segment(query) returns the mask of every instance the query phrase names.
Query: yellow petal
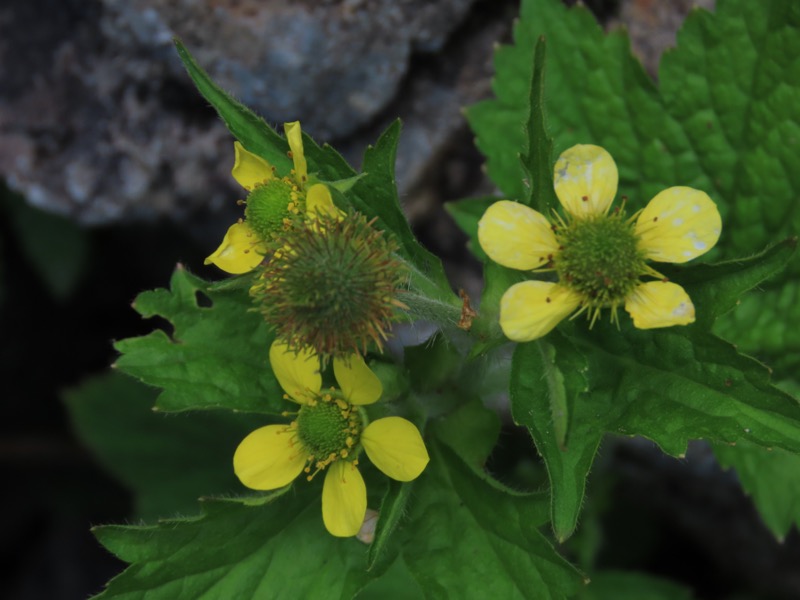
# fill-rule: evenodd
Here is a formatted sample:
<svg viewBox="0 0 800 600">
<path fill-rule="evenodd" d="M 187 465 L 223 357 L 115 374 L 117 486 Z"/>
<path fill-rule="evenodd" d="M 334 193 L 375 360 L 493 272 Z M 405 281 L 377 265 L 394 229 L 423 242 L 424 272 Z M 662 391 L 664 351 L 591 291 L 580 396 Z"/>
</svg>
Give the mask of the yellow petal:
<svg viewBox="0 0 800 600">
<path fill-rule="evenodd" d="M 217 250 L 205 259 L 204 264 L 213 264 L 229 274 L 240 274 L 249 272 L 261 263 L 266 252 L 266 248 L 257 235 L 246 223 L 236 223 L 229 228 Z"/>
<path fill-rule="evenodd" d="M 420 475 L 430 460 L 423 440 L 416 426 L 408 420 L 398 417 L 386 417 L 375 421 L 369 424 L 362 433 L 361 442 L 370 460 L 386 475 L 398 481 L 411 481 Z"/>
<path fill-rule="evenodd" d="M 237 182 L 246 190 L 250 191 L 257 185 L 269 180 L 273 177 L 273 172 L 272 167 L 267 161 L 245 149 L 242 144 L 237 141 L 234 142 L 235 156 L 235 162 L 232 171 L 232 175 Z"/>
<path fill-rule="evenodd" d="M 511 286 L 504 294 L 501 300 L 499 321 L 504 334 L 513 341 L 524 342 L 539 338 L 547 334 L 562 320 L 575 310 L 580 305 L 580 296 L 567 288 L 554 283 L 535 281 L 526 281 Z"/>
<path fill-rule="evenodd" d="M 344 216 L 344 213 L 336 207 L 332 200 L 330 192 L 327 186 L 323 184 L 315 184 L 308 189 L 306 200 L 306 211 L 307 215 L 312 216 L 319 214 L 327 215 L 331 217 L 336 217 L 340 219 Z"/>
<path fill-rule="evenodd" d="M 695 308 L 689 296 L 681 286 L 671 282 L 661 281 L 652 281 L 640 285 L 626 298 L 625 309 L 630 315 L 633 320 L 634 326 L 640 329 L 648 329 L 690 324 L 695 321 Z"/>
<path fill-rule="evenodd" d="M 277 339 L 270 347 L 269 358 L 275 376 L 281 386 L 288 395 L 297 402 L 303 404 L 307 403 L 311 395 L 318 394 L 321 388 L 322 382 L 320 371 L 320 362 L 317 354 L 313 349 L 307 348 L 297 352 L 289 349 L 288 345 Z"/>
<path fill-rule="evenodd" d="M 550 224 L 542 214 L 524 205 L 514 202 L 503 200 L 492 204 L 486 211 L 478 224 L 478 236 L 481 247 L 493 261 L 507 267 L 522 270 L 531 270 L 544 266 L 558 250 L 559 246 Z"/>
<path fill-rule="evenodd" d="M 299 121 L 289 123 L 285 123 L 284 128 L 285 132 L 290 148 L 294 165 L 295 175 L 297 180 L 302 183 L 307 179 L 307 165 L 305 157 L 301 132 L 301 127 Z"/>
<path fill-rule="evenodd" d="M 640 248 L 646 252 L 646 258 L 660 262 L 684 263 L 705 253 L 715 245 L 719 238 L 721 230 L 721 218 L 716 205 L 706 193 L 689 187 L 670 187 L 656 195 L 639 215 L 634 232 L 640 236 Z"/>
<path fill-rule="evenodd" d="M 258 490 L 271 490 L 286 486 L 302 472 L 308 455 L 299 444 L 290 445 L 292 437 L 286 425 L 269 425 L 253 431 L 240 443 L 235 452 L 233 460 L 235 474 L 246 487 Z"/>
<path fill-rule="evenodd" d="M 594 214 L 601 214 L 607 211 L 616 194 L 618 185 L 618 172 L 615 162 L 609 153 L 601 147 L 593 145 L 576 145 L 562 153 L 556 163 L 554 173 L 555 192 L 566 211 L 575 217 L 582 217 Z"/>
<path fill-rule="evenodd" d="M 340 460 L 329 466 L 325 479 L 322 494 L 322 510 L 324 524 L 329 533 L 338 537 L 348 537 L 355 536 L 359 531 L 363 523 L 367 508 L 367 497 L 365 483 L 357 467 L 351 462 Z"/>
<path fill-rule="evenodd" d="M 360 355 L 354 354 L 344 358 L 334 358 L 333 363 L 335 377 L 344 396 L 353 405 L 365 405 L 374 403 L 379 399 L 382 393 L 382 385 L 379 379 L 370 369 Z"/>
</svg>

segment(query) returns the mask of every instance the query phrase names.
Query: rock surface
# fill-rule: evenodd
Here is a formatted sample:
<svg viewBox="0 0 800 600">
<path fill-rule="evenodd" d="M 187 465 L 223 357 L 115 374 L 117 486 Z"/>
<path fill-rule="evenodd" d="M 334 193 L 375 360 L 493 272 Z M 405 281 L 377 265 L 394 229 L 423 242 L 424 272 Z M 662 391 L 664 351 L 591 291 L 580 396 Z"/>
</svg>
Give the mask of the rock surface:
<svg viewBox="0 0 800 600">
<path fill-rule="evenodd" d="M 405 157 L 400 162 L 402 182 L 418 171 L 460 117 L 458 108 L 477 99 L 473 90 L 488 91 L 488 85 L 461 84 L 465 72 L 488 82 L 491 45 L 498 32 L 482 36 L 486 22 L 459 53 L 448 52 L 445 43 L 465 18 L 474 0 L 449 0 L 432 3 L 419 0 L 341 0 L 292 2 L 235 0 L 175 1 L 164 0 L 100 1 L 9 0 L 0 9 L 0 56 L 12 56 L 0 96 L 0 173 L 34 205 L 92 224 L 165 215 L 179 219 L 199 207 L 218 207 L 238 193 L 228 175 L 231 161 L 230 136 L 192 87 L 172 48 L 171 37 L 179 35 L 215 79 L 272 123 L 302 118 L 305 129 L 319 139 L 360 149 L 375 138 L 359 139 L 358 132 L 378 130 L 389 118 L 381 113 L 391 104 L 408 117 Z M 418 77 L 409 75 L 414 56 L 431 57 L 435 52 L 447 69 Z M 41 14 L 52 15 L 42 27 Z M 486 68 L 465 67 L 477 61 Z"/>
<path fill-rule="evenodd" d="M 460 108 L 490 95 L 492 45 L 498 40 L 507 41 L 517 2 L 480 0 L 300 0 L 7 0 L 0 8 L 0 54 L 4 67 L 0 99 L 0 175 L 32 204 L 89 225 L 166 217 L 182 222 L 199 211 L 226 212 L 218 218 L 223 225 L 239 215 L 234 201 L 241 192 L 229 176 L 232 159 L 230 135 L 193 87 L 174 53 L 171 40 L 177 34 L 218 82 L 274 124 L 299 118 L 316 139 L 332 143 L 356 166 L 362 152 L 396 116 L 405 122 L 397 163 L 398 182 L 410 217 L 417 225 L 439 217 L 441 201 L 492 190 L 479 173 L 480 157 L 474 150 Z M 616 24 L 625 23 L 636 49 L 653 75 L 662 49 L 674 44 L 674 34 L 692 3 L 688 0 L 665 3 L 652 0 L 623 0 Z M 442 239 L 452 232 L 446 225 L 430 225 L 432 235 Z M 702 6 L 711 7 L 713 0 L 701 0 Z M 589 6 L 604 11 L 597 1 Z"/>
</svg>

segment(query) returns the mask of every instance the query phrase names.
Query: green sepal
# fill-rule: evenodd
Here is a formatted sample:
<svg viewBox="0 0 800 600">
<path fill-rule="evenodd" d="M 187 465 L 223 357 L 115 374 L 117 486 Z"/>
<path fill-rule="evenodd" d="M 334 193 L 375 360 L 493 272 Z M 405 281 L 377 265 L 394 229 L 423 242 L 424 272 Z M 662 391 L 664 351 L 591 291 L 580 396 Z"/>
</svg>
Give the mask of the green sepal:
<svg viewBox="0 0 800 600">
<path fill-rule="evenodd" d="M 367 176 L 367 173 L 361 173 L 350 177 L 333 181 L 319 181 L 343 194 L 345 194 L 350 191 L 355 184 L 363 177 Z"/>
</svg>

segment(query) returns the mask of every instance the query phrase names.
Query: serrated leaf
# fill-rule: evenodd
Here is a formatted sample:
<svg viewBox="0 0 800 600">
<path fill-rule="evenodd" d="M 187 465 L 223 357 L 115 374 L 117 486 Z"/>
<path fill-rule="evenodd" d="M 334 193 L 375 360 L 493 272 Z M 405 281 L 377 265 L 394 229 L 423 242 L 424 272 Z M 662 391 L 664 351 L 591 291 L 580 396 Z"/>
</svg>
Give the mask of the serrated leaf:
<svg viewBox="0 0 800 600">
<path fill-rule="evenodd" d="M 416 500 L 410 514 L 404 561 L 427 598 L 470 598 L 479 590 L 482 596 L 496 598 L 525 598 L 544 600 L 569 597 L 576 592 L 582 580 L 580 574 L 559 556 L 537 529 L 547 520 L 547 500 L 545 496 L 520 494 L 506 489 L 479 475 L 446 447 L 434 444 L 430 446 L 432 461 L 417 484 Z"/>
<path fill-rule="evenodd" d="M 287 155 L 288 143 L 271 127 L 264 120 L 219 87 L 197 63 L 179 39 L 174 40 L 178 55 L 201 95 L 214 107 L 232 135 L 237 139 L 250 151 L 264 158 L 283 175 L 288 174 L 293 164 Z"/>
<path fill-rule="evenodd" d="M 231 493 L 242 489 L 233 472 L 231 461 L 237 444 L 256 426 L 244 416 L 223 412 L 168 415 L 154 413 L 151 408 L 158 392 L 123 374 L 112 372 L 89 379 L 79 387 L 65 392 L 64 397 L 76 432 L 104 466 L 134 492 L 136 516 L 151 519 L 182 513 L 191 514 L 198 510 L 197 499 L 203 495 Z"/>
<path fill-rule="evenodd" d="M 800 455 L 777 448 L 769 449 L 745 442 L 740 442 L 735 445 L 713 444 L 714 453 L 722 466 L 735 469 L 742 487 L 752 498 L 765 524 L 779 540 L 784 540 L 793 525 L 800 523 Z"/>
<path fill-rule="evenodd" d="M 783 271 L 797 250 L 797 238 L 791 238 L 774 245 L 755 255 L 742 259 L 737 259 L 709 265 L 701 264 L 681 269 L 668 267 L 661 270 L 666 274 L 676 273 L 682 286 L 686 289 L 697 309 L 695 326 L 710 329 L 718 318 L 735 308 L 746 293 Z"/>
<path fill-rule="evenodd" d="M 629 196 L 629 209 L 639 209 L 658 192 L 673 185 L 687 185 L 706 191 L 719 206 L 723 217 L 723 234 L 711 258 L 744 256 L 800 231 L 800 151 L 800 104 L 795 101 L 800 91 L 800 3 L 771 0 L 759 4 L 741 0 L 719 0 L 714 14 L 701 10 L 691 12 L 677 38 L 677 47 L 663 56 L 657 88 L 631 54 L 627 34 L 619 31 L 605 35 L 584 7 L 565 8 L 558 0 L 523 0 L 520 20 L 514 30 L 514 45 L 499 48 L 495 57 L 496 76 L 493 86 L 497 99 L 477 104 L 466 113 L 487 159 L 488 173 L 510 198 L 522 199 L 525 195 L 523 171 L 516 157 L 527 148 L 523 124 L 528 107 L 527 83 L 531 81 L 533 49 L 539 35 L 546 35 L 548 46 L 546 109 L 558 152 L 576 143 L 596 143 L 610 151 L 620 170 L 620 194 Z M 762 324 L 781 323 L 788 332 L 800 329 L 800 302 L 787 302 L 787 296 L 798 297 L 800 261 L 795 261 L 785 274 L 767 287 L 759 300 L 747 300 Z M 749 320 L 732 313 L 720 322 L 719 330 L 734 340 L 740 332 L 751 352 L 768 345 L 779 352 L 788 343 L 797 352 L 796 342 L 772 327 L 752 328 Z"/>
<path fill-rule="evenodd" d="M 381 573 L 368 574 L 365 569 L 365 548 L 354 538 L 336 538 L 325 532 L 320 513 L 318 486 L 303 483 L 287 491 L 282 490 L 252 499 L 209 500 L 203 503 L 203 515 L 190 519 L 176 519 L 145 527 L 105 526 L 93 530 L 100 542 L 121 559 L 134 564 L 110 582 L 98 600 L 116 599 L 193 600 L 199 598 L 226 600 L 254 600 L 267 597 L 306 598 L 340 600 L 349 599 L 370 580 Z"/>
<path fill-rule="evenodd" d="M 529 106 L 526 131 L 527 137 L 526 154 L 521 157 L 528 187 L 530 191 L 525 203 L 543 214 L 550 214 L 551 209 L 557 205 L 553 184 L 553 169 L 554 161 L 552 156 L 553 142 L 547 131 L 545 105 L 545 74 L 546 44 L 544 36 L 540 36 L 535 45 L 532 80 L 529 95 Z"/>
<path fill-rule="evenodd" d="M 709 439 L 728 443 L 749 440 L 765 447 L 777 446 L 800 453 L 800 405 L 794 398 L 770 385 L 768 370 L 755 360 L 738 354 L 733 346 L 694 327 L 675 327 L 659 331 L 640 331 L 628 326 L 617 332 L 611 325 L 601 323 L 573 340 L 589 359 L 589 393 L 577 395 L 572 413 L 566 451 L 559 450 L 551 428 L 547 426 L 550 407 L 538 388 L 537 368 L 540 353 L 529 343 L 517 346 L 512 367 L 511 396 L 515 418 L 529 429 L 548 468 L 553 494 L 553 526 L 559 540 L 568 537 L 575 528 L 585 489 L 585 480 L 603 434 L 641 435 L 653 440 L 666 452 L 675 456 L 682 456 L 690 439 Z"/>
<path fill-rule="evenodd" d="M 214 290 L 210 284 L 192 275 L 179 265 L 172 277 L 170 290 L 160 289 L 139 294 L 133 306 L 145 318 L 159 316 L 170 322 L 175 329 L 170 335 L 160 328 L 145 336 L 118 341 L 114 347 L 123 354 L 115 364 L 117 368 L 163 390 L 156 403 L 158 410 L 173 411 L 219 408 L 274 414 L 279 414 L 286 409 L 282 391 L 272 373 L 267 352 L 274 337 L 259 314 L 251 310 L 251 302 L 247 290 Z M 198 296 L 204 297 L 212 306 L 199 305 Z"/>
</svg>

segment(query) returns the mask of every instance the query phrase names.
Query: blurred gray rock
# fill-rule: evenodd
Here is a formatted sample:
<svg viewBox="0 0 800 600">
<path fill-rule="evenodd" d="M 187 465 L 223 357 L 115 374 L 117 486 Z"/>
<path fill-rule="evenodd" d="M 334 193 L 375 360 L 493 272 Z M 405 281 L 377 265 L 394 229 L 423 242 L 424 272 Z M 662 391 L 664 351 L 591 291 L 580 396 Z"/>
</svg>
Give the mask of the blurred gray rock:
<svg viewBox="0 0 800 600">
<path fill-rule="evenodd" d="M 173 50 L 171 38 L 179 35 L 212 77 L 272 123 L 298 119 L 315 138 L 334 143 L 356 164 L 364 147 L 394 116 L 402 116 L 407 123 L 398 166 L 398 181 L 408 190 L 443 144 L 463 123 L 458 108 L 488 94 L 492 42 L 507 29 L 510 14 L 493 6 L 488 12 L 496 18 L 475 17 L 458 44 L 447 42 L 455 29 L 463 25 L 475 0 L 305 0 L 292 2 L 273 0 L 6 0 L 0 8 L 0 54 L 4 67 L 0 92 L 0 174 L 33 204 L 89 224 L 168 215 L 179 220 L 202 207 L 232 206 L 239 192 L 228 175 L 232 160 L 230 136 L 192 87 Z M 424 56 L 434 69 L 416 69 L 413 56 Z"/>
<path fill-rule="evenodd" d="M 613 27 L 623 23 L 629 32 L 633 52 L 640 58 L 645 68 L 652 76 L 656 78 L 662 52 L 676 45 L 676 33 L 682 25 L 685 18 L 692 9 L 697 8 L 714 10 L 715 0 L 670 0 L 666 2 L 657 0 L 620 0 L 619 18 L 610 20 L 609 25 Z"/>
</svg>

